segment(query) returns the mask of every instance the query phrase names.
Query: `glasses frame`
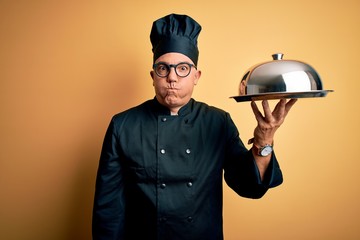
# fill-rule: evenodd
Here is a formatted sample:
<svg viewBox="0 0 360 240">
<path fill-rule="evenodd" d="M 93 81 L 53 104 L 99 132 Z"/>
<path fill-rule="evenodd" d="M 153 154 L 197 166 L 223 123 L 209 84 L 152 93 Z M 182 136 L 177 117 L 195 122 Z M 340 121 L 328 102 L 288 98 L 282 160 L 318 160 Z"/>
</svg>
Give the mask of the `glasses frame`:
<svg viewBox="0 0 360 240">
<path fill-rule="evenodd" d="M 153 65 L 153 69 L 157 76 L 161 78 L 165 78 L 169 76 L 172 67 L 173 69 L 174 67 L 175 72 L 178 77 L 184 78 L 188 76 L 191 72 L 192 67 L 194 67 L 196 69 L 198 68 L 193 64 L 186 62 L 181 62 L 177 64 L 168 64 L 164 62 L 159 62 L 154 64 Z M 182 64 L 185 64 L 189 66 L 189 72 L 184 76 L 179 75 L 177 71 L 177 67 Z M 156 70 L 157 66 L 160 66 L 158 65 L 163 65 L 167 67 L 168 70 L 167 74 L 163 76 L 158 74 L 158 72 Z"/>
</svg>

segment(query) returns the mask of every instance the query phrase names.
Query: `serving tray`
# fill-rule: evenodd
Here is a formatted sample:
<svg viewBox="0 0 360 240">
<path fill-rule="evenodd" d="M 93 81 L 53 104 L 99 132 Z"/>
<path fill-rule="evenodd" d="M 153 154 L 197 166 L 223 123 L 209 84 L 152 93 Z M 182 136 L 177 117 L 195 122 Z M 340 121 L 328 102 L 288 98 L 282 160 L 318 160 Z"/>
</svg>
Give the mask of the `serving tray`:
<svg viewBox="0 0 360 240">
<path fill-rule="evenodd" d="M 308 98 L 325 97 L 329 92 L 333 92 L 333 90 L 311 90 L 313 91 L 295 92 L 273 92 L 257 94 L 238 96 L 233 96 L 229 98 L 235 98 L 235 101 L 240 102 L 251 101 L 264 100 L 279 99 Z"/>
</svg>

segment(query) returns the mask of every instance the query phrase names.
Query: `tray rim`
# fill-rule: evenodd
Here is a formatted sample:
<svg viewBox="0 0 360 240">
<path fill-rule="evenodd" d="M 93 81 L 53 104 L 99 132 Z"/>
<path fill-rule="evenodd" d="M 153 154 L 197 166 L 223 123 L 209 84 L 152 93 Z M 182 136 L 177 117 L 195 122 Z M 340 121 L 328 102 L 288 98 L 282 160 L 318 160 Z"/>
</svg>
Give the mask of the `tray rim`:
<svg viewBox="0 0 360 240">
<path fill-rule="evenodd" d="M 307 98 L 324 97 L 330 92 L 334 92 L 334 90 L 309 90 L 311 91 L 291 92 L 272 92 L 256 94 L 237 96 L 232 96 L 229 98 L 233 98 L 238 102 L 250 101 L 263 100 L 282 99 L 287 98 Z"/>
</svg>

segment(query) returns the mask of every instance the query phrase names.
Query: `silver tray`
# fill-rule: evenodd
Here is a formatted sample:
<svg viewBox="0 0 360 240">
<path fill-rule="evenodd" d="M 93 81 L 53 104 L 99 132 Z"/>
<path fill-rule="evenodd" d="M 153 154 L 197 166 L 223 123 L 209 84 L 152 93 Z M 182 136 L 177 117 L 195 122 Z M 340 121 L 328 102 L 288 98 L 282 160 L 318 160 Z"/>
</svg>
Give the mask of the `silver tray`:
<svg viewBox="0 0 360 240">
<path fill-rule="evenodd" d="M 238 96 L 234 96 L 229 98 L 234 98 L 236 102 L 254 101 L 261 100 L 282 99 L 289 99 L 306 98 L 325 97 L 329 92 L 333 92 L 333 90 L 311 90 L 313 91 L 297 92 L 273 92 L 257 94 Z"/>
</svg>

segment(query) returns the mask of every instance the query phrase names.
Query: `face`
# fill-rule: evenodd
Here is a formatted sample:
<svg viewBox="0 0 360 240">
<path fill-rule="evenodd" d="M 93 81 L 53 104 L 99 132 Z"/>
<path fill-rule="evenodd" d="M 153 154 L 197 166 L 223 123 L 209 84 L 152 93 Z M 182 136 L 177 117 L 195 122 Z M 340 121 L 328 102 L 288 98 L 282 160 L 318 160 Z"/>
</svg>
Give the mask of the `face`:
<svg viewBox="0 0 360 240">
<path fill-rule="evenodd" d="M 159 102 L 170 109 L 172 113 L 176 113 L 181 107 L 188 103 L 191 98 L 194 86 L 197 84 L 199 79 L 201 75 L 201 71 L 197 70 L 195 67 L 191 67 L 191 71 L 189 75 L 185 77 L 180 77 L 176 74 L 175 69 L 171 66 L 169 75 L 166 77 L 160 77 L 152 70 L 150 73 L 153 80 L 153 84 L 155 91 L 156 97 Z M 155 63 L 163 62 L 169 65 L 171 64 L 175 65 L 182 62 L 193 64 L 190 58 L 180 53 L 166 53 L 158 58 Z"/>
</svg>

